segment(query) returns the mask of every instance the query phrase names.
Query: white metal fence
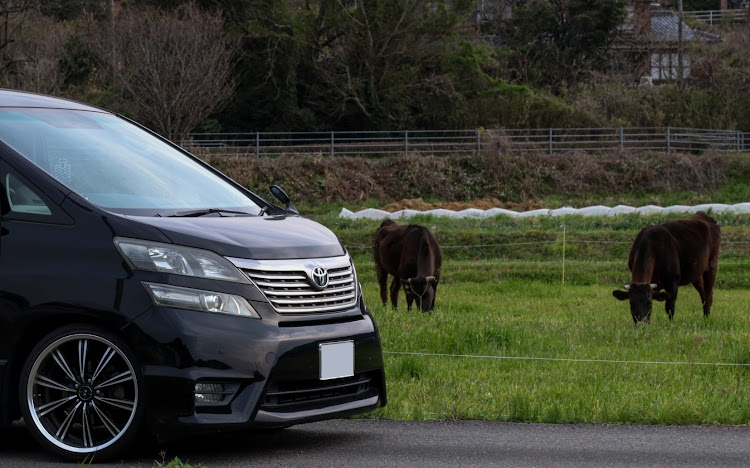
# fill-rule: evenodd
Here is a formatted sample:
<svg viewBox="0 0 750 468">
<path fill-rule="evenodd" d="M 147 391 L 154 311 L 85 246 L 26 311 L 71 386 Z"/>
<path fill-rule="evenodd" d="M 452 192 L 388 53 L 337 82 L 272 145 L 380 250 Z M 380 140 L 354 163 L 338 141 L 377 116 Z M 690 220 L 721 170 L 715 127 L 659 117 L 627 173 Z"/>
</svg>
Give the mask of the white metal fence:
<svg viewBox="0 0 750 468">
<path fill-rule="evenodd" d="M 473 153 L 500 148 L 512 151 L 552 153 L 570 151 L 607 151 L 630 150 L 679 151 L 702 151 L 745 152 L 748 133 L 739 131 L 681 128 L 616 127 L 612 128 L 567 128 L 476 130 L 436 130 L 308 132 L 192 133 L 181 143 L 186 149 L 219 156 L 255 156 L 308 155 L 316 154 L 332 156 L 359 155 Z"/>
<path fill-rule="evenodd" d="M 744 9 L 728 9 L 726 10 L 714 10 L 692 11 L 684 11 L 683 14 L 686 18 L 693 18 L 697 21 L 712 25 L 729 21 L 734 22 L 742 22 L 748 20 L 748 10 Z"/>
</svg>

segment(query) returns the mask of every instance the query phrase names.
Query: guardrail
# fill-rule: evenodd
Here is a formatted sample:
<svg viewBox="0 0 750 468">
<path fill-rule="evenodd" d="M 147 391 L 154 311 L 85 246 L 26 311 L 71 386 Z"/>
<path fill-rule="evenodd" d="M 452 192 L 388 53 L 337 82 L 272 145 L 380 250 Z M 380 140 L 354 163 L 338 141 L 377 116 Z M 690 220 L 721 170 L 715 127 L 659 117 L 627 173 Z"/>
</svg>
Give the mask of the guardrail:
<svg viewBox="0 0 750 468">
<path fill-rule="evenodd" d="M 698 21 L 712 25 L 718 23 L 722 23 L 727 21 L 738 22 L 745 22 L 748 18 L 748 10 L 744 9 L 728 9 L 726 10 L 714 10 L 692 11 L 684 11 L 683 13 L 684 17 L 690 17 Z"/>
<path fill-rule="evenodd" d="M 552 153 L 570 151 L 591 151 L 644 150 L 667 151 L 707 151 L 744 152 L 747 133 L 739 131 L 682 128 L 616 127 L 612 128 L 566 128 L 475 130 L 435 130 L 308 132 L 194 133 L 180 143 L 185 149 L 221 156 L 253 156 L 312 155 L 316 154 L 334 156 L 404 154 L 478 153 L 493 147 L 506 148 L 511 151 Z"/>
</svg>

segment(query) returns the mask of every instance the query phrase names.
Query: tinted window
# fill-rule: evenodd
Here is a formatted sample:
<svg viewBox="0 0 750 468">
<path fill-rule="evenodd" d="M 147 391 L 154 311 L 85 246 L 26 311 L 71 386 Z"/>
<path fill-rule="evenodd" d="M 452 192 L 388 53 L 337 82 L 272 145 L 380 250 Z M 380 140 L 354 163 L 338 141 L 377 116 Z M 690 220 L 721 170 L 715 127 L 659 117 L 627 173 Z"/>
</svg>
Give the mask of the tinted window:
<svg viewBox="0 0 750 468">
<path fill-rule="evenodd" d="M 9 204 L 10 211 L 16 213 L 38 215 L 50 216 L 52 213 L 50 209 L 40 196 L 32 189 L 12 174 L 7 174 L 5 182 L 6 193 Z"/>
<path fill-rule="evenodd" d="M 243 193 L 169 145 L 137 127 L 111 114 L 97 112 L 49 109 L 0 108 L 0 139 L 75 192 L 97 205 L 115 211 L 124 212 L 165 213 L 183 210 L 218 208 L 258 213 L 259 207 Z"/>
</svg>

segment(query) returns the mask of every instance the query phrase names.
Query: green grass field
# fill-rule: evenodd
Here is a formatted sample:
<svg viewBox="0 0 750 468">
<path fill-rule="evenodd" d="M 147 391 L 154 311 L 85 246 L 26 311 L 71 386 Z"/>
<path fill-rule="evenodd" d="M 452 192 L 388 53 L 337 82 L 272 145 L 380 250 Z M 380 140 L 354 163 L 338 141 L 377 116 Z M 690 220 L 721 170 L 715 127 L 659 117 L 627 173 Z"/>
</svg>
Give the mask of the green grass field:
<svg viewBox="0 0 750 468">
<path fill-rule="evenodd" d="M 367 301 L 379 324 L 384 347 L 390 404 L 374 414 L 378 417 L 401 419 L 482 419 L 558 423 L 577 422 L 667 424 L 750 424 L 750 367 L 705 365 L 701 363 L 750 363 L 750 229 L 747 218 L 720 217 L 724 242 L 712 317 L 704 319 L 698 294 L 691 286 L 681 287 L 674 321 L 668 321 L 661 302 L 655 304 L 651 324 L 634 326 L 627 305 L 612 298 L 612 290 L 629 281 L 626 261 L 630 242 L 641 227 L 664 219 L 622 218 L 546 218 L 518 223 L 511 219 L 457 220 L 422 218 L 417 222 L 431 227 L 443 246 L 443 274 L 434 313 L 407 312 L 402 292 L 398 310 L 381 306 L 368 239 L 380 222 L 323 219 L 352 251 Z M 562 284 L 562 223 L 566 228 L 566 276 Z M 444 356 L 432 356 L 428 354 L 528 358 L 519 360 Z M 537 358 L 570 359 L 579 361 L 543 360 Z M 629 361 L 677 364 L 634 363 Z"/>
</svg>

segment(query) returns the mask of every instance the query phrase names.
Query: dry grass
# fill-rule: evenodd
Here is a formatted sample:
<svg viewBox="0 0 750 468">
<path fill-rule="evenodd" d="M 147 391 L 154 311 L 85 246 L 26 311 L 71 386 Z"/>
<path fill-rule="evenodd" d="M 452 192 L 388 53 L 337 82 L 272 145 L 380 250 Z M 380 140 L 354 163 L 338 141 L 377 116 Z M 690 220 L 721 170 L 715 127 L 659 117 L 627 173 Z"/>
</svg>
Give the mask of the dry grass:
<svg viewBox="0 0 750 468">
<path fill-rule="evenodd" d="M 396 155 L 378 158 L 306 156 L 291 155 L 279 157 L 216 157 L 204 155 L 205 160 L 249 188 L 264 193 L 268 185 L 279 184 L 292 194 L 308 200 L 355 203 L 365 200 L 401 200 L 407 198 L 422 198 L 449 202 L 491 198 L 522 203 L 550 195 L 607 194 L 686 192 L 712 193 L 733 176 L 750 177 L 750 160 L 746 157 L 714 153 L 696 154 L 633 153 L 627 152 L 594 155 L 587 153 L 541 154 L 507 153 L 500 144 L 486 154 L 446 155 Z"/>
</svg>

